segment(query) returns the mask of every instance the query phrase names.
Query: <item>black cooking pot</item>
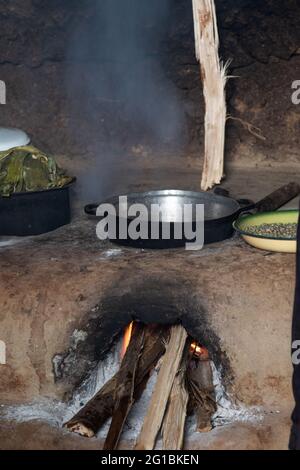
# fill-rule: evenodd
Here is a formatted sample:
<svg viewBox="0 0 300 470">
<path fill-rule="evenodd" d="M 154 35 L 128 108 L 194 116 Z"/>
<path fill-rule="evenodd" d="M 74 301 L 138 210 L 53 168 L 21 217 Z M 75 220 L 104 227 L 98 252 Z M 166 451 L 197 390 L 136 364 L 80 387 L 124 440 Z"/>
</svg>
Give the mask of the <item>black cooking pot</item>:
<svg viewBox="0 0 300 470">
<path fill-rule="evenodd" d="M 71 217 L 69 192 L 71 185 L 76 181 L 75 177 L 72 182 L 64 187 L 32 192 L 15 193 L 8 197 L 0 197 L 0 236 L 27 236 L 38 235 L 52 231 L 71 222 Z"/>
<path fill-rule="evenodd" d="M 182 247 L 188 243 L 192 243 L 194 240 L 187 240 L 184 235 L 184 230 L 182 230 L 183 235 L 181 239 L 175 239 L 176 225 L 182 225 L 182 211 L 185 204 L 190 204 L 195 208 L 197 204 L 204 205 L 205 211 L 205 217 L 204 232 L 205 244 L 209 244 L 222 241 L 230 238 L 233 234 L 233 222 L 243 213 L 254 210 L 259 211 L 267 211 L 276 210 L 295 197 L 300 193 L 300 186 L 295 183 L 291 183 L 282 187 L 257 203 L 252 203 L 242 200 L 238 201 L 222 194 L 173 190 L 155 191 L 143 193 L 135 193 L 127 195 L 127 200 L 128 206 L 135 204 L 142 204 L 149 210 L 149 214 L 151 213 L 150 209 L 153 204 L 159 204 L 165 211 L 167 219 L 159 223 L 159 239 L 150 238 L 145 240 L 141 238 L 134 240 L 128 237 L 125 240 L 118 237 L 120 224 L 126 223 L 128 228 L 133 219 L 132 217 L 123 218 L 119 216 L 120 210 L 119 196 L 110 199 L 104 202 L 114 206 L 116 213 L 116 231 L 117 237 L 111 240 L 121 245 L 142 248 L 161 249 Z M 100 204 L 91 204 L 85 207 L 86 214 L 96 216 L 97 210 Z M 164 223 L 170 224 L 170 236 L 167 240 L 162 237 Z M 192 228 L 196 229 L 195 213 L 193 213 Z M 148 223 L 148 233 L 151 233 L 151 217 Z"/>
</svg>

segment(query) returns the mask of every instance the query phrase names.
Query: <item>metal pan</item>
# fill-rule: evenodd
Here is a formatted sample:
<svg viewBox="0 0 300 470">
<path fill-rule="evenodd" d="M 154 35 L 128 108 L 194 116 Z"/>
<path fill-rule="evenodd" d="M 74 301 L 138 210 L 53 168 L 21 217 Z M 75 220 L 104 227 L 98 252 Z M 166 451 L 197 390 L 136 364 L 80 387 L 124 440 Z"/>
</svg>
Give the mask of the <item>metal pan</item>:
<svg viewBox="0 0 300 470">
<path fill-rule="evenodd" d="M 205 223 L 204 230 L 205 244 L 209 244 L 219 242 L 230 238 L 234 233 L 233 222 L 243 213 L 253 210 L 276 210 L 290 200 L 297 196 L 300 191 L 300 186 L 294 183 L 288 185 L 283 187 L 257 203 L 249 204 L 242 206 L 242 202 L 229 197 L 214 193 L 171 190 L 156 191 L 141 193 L 126 194 L 128 206 L 135 204 L 143 204 L 151 213 L 150 209 L 153 204 L 159 204 L 162 209 L 164 209 L 165 218 L 160 221 L 160 235 L 162 232 L 162 227 L 164 223 L 169 223 L 171 228 L 170 239 L 166 240 L 161 237 L 158 239 L 143 239 L 133 240 L 129 238 L 122 240 L 119 238 L 112 240 L 121 245 L 130 246 L 141 248 L 162 249 L 181 247 L 192 240 L 187 240 L 184 235 L 184 229 L 182 238 L 179 240 L 174 237 L 177 224 L 182 224 L 182 212 L 185 204 L 191 204 L 193 207 L 193 212 L 192 221 L 195 229 L 196 221 L 196 206 L 203 203 L 205 210 Z M 124 223 L 124 219 L 119 217 L 120 212 L 119 197 L 114 197 L 104 202 L 114 206 L 117 214 L 116 218 L 117 234 L 120 223 Z M 85 207 L 86 214 L 96 216 L 97 209 L 100 204 L 91 204 Z M 133 219 L 127 216 L 126 222 L 129 226 Z M 151 223 L 151 218 L 149 221 L 149 230 Z"/>
<path fill-rule="evenodd" d="M 77 179 L 75 177 L 69 184 L 61 188 L 54 188 L 46 190 L 35 191 L 29 192 L 15 193 L 8 197 L 0 197 L 0 236 L 17 236 L 21 237 L 38 235 L 53 231 L 62 226 L 69 224 L 71 220 L 70 203 L 70 189 Z"/>
</svg>

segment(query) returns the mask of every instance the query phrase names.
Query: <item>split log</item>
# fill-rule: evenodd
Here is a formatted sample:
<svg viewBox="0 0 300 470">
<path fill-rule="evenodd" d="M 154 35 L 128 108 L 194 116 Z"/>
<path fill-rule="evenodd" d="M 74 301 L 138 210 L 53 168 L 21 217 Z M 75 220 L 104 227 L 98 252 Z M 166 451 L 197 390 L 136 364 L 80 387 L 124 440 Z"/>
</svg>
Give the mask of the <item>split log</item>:
<svg viewBox="0 0 300 470">
<path fill-rule="evenodd" d="M 213 382 L 213 374 L 210 360 L 208 359 L 203 360 L 199 359 L 193 359 L 190 364 L 187 375 L 188 388 L 191 402 L 190 407 L 196 410 L 197 418 L 197 432 L 201 432 L 203 433 L 212 431 L 212 419 L 217 409 L 215 390 Z"/>
<path fill-rule="evenodd" d="M 186 376 L 191 342 L 188 342 L 179 370 L 175 378 L 170 395 L 167 411 L 164 418 L 163 431 L 163 450 L 182 450 L 184 442 L 184 432 L 187 413 L 187 407 L 189 398 L 189 394 L 186 385 Z"/>
<path fill-rule="evenodd" d="M 71 431 L 85 437 L 93 437 L 112 415 L 115 407 L 114 394 L 118 381 L 118 373 L 110 379 L 92 399 L 68 422 L 64 426 Z M 144 349 L 139 361 L 136 376 L 136 387 L 134 391 L 134 400 L 136 401 L 141 397 L 151 372 L 165 351 L 165 343 L 169 337 L 169 328 L 157 325 L 147 325 L 145 332 Z"/>
<path fill-rule="evenodd" d="M 182 326 L 176 325 L 171 328 L 170 340 L 166 348 L 166 352 L 162 360 L 162 364 L 158 376 L 156 385 L 153 393 L 150 402 L 140 435 L 139 435 L 135 449 L 138 450 L 151 450 L 154 448 L 157 436 L 161 426 L 172 387 L 176 375 L 181 361 L 187 338 L 187 332 Z"/>
<path fill-rule="evenodd" d="M 194 24 L 195 31 L 196 57 L 200 62 L 206 111 L 205 114 L 205 145 L 204 166 L 203 170 L 201 188 L 205 191 L 211 188 L 216 184 L 220 184 L 224 173 L 224 157 L 225 137 L 226 115 L 226 96 L 225 92 L 226 82 L 226 67 L 223 67 L 219 58 L 219 39 L 216 12 L 214 0 L 193 0 Z"/>
<path fill-rule="evenodd" d="M 140 323 L 135 323 L 134 325 L 131 339 L 120 368 L 116 385 L 114 392 L 114 401 L 115 403 L 112 420 L 110 427 L 104 446 L 103 450 L 114 450 L 117 448 L 126 420 L 134 402 L 134 392 L 136 384 L 136 378 L 139 361 L 142 353 L 145 337 L 145 327 Z"/>
</svg>

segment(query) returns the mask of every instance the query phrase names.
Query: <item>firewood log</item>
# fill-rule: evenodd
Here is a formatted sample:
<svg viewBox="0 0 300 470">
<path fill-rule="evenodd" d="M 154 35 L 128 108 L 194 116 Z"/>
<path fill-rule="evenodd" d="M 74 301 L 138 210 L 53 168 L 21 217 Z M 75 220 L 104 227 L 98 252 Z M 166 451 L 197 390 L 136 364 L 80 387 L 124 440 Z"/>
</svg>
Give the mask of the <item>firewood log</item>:
<svg viewBox="0 0 300 470">
<path fill-rule="evenodd" d="M 145 326 L 140 323 L 135 323 L 133 329 L 133 333 L 128 347 L 122 362 L 118 375 L 116 386 L 114 392 L 114 400 L 115 404 L 113 412 L 112 421 L 110 427 L 104 446 L 104 450 L 114 450 L 117 448 L 124 425 L 128 415 L 134 403 L 134 392 L 136 385 L 137 371 L 145 340 Z"/>
<path fill-rule="evenodd" d="M 210 359 L 203 360 L 197 359 L 193 359 L 190 364 L 187 375 L 187 381 L 191 404 L 190 402 L 189 406 L 190 408 L 196 410 L 197 418 L 197 432 L 208 432 L 212 430 L 212 418 L 217 409 L 215 391 L 213 381 L 213 376 Z"/>
<path fill-rule="evenodd" d="M 69 430 L 85 437 L 93 437 L 113 414 L 115 404 L 114 399 L 114 392 L 116 388 L 118 380 L 118 371 L 101 389 L 73 418 L 64 425 Z M 145 342 L 143 352 L 138 365 L 138 369 L 136 375 L 136 387 L 134 393 L 135 402 L 139 399 L 143 392 L 150 374 L 153 369 L 165 351 L 165 343 L 169 337 L 169 328 L 165 326 L 153 325 L 147 325 L 145 333 Z"/>
<path fill-rule="evenodd" d="M 178 372 L 175 378 L 172 388 L 167 409 L 163 424 L 163 443 L 162 450 L 182 450 L 184 442 L 184 431 L 187 412 L 187 408 L 189 397 L 189 395 L 186 384 L 186 376 L 188 364 L 191 341 L 187 341 L 186 351 L 183 355 L 183 358 Z"/>
<path fill-rule="evenodd" d="M 142 429 L 137 441 L 135 449 L 138 450 L 151 450 L 154 448 L 157 436 L 162 424 L 163 419 L 170 394 L 182 357 L 187 338 L 187 332 L 182 326 L 176 325 L 171 328 L 170 340 L 166 348 L 166 352 L 162 360 L 162 364 L 158 376 L 155 388 L 151 398 L 150 403 L 143 425 Z"/>
</svg>

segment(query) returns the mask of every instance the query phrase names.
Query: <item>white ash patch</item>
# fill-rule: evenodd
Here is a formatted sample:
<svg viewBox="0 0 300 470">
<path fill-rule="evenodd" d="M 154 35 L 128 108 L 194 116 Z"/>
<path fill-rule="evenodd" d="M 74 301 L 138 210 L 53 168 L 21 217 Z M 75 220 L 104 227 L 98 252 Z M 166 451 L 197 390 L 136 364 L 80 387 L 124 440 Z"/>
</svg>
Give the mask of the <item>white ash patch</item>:
<svg viewBox="0 0 300 470">
<path fill-rule="evenodd" d="M 120 256 L 123 252 L 123 250 L 118 248 L 113 248 L 115 249 L 109 249 L 105 251 L 101 257 L 101 259 L 105 259 L 114 258 Z"/>
<path fill-rule="evenodd" d="M 235 403 L 227 394 L 221 379 L 221 371 L 218 371 L 213 362 L 210 364 L 212 365 L 214 384 L 216 395 L 216 399 L 218 408 L 213 418 L 213 423 L 214 427 L 222 426 L 230 424 L 234 422 L 255 422 L 263 420 L 260 407 L 247 407 L 240 403 Z"/>
<path fill-rule="evenodd" d="M 13 246 L 20 243 L 24 241 L 24 239 L 19 237 L 10 238 L 6 238 L 0 237 L 0 248 L 3 248 Z"/>
<path fill-rule="evenodd" d="M 17 406 L 7 406 L 3 405 L 1 408 L 1 417 L 9 421 L 15 421 L 19 423 L 24 422 L 39 421 L 48 423 L 54 426 L 61 426 L 63 421 L 62 417 L 66 414 L 66 412 L 68 405 L 64 403 L 57 401 L 46 399 L 36 401 L 30 404 L 21 405 Z"/>
<path fill-rule="evenodd" d="M 88 333 L 84 331 L 76 329 L 73 333 L 71 338 L 72 344 L 72 345 L 75 349 L 81 341 L 82 342 L 86 340 L 88 336 Z"/>
</svg>

